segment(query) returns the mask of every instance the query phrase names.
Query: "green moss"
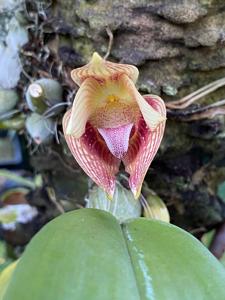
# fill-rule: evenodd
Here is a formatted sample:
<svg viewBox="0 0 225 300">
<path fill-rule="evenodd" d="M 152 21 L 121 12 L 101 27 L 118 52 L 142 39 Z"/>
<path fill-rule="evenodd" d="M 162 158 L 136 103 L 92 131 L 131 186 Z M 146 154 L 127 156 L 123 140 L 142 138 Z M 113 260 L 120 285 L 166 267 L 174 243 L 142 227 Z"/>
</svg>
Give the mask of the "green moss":
<svg viewBox="0 0 225 300">
<path fill-rule="evenodd" d="M 72 47 L 88 62 L 90 59 L 92 55 L 95 50 L 93 44 L 90 39 L 83 37 L 78 38 L 74 39 Z"/>
<path fill-rule="evenodd" d="M 188 131 L 188 124 L 183 122 L 176 123 L 178 122 L 174 121 L 168 119 L 166 125 L 165 133 L 160 149 L 162 153 L 166 152 L 170 152 L 172 156 L 174 156 L 183 152 L 187 152 L 188 150 L 192 148 L 193 143 L 193 139 L 190 138 L 187 133 Z"/>
</svg>

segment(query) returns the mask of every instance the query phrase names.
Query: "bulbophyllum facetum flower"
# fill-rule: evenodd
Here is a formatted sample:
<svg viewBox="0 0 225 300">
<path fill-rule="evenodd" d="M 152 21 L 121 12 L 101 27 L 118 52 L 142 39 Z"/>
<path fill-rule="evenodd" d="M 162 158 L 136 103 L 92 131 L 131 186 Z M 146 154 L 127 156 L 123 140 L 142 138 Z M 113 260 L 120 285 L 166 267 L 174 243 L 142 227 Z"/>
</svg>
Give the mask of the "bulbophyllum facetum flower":
<svg viewBox="0 0 225 300">
<path fill-rule="evenodd" d="M 104 60 L 95 52 L 90 62 L 86 65 L 72 71 L 71 77 L 80 87 L 75 97 L 72 108 L 65 115 L 63 119 L 63 128 L 66 141 L 74 157 L 80 166 L 93 181 L 107 192 L 111 199 L 113 196 L 115 185 L 115 176 L 119 171 L 119 167 L 122 161 L 126 171 L 130 174 L 129 181 L 129 185 L 135 197 L 138 198 L 145 175 L 159 147 L 163 136 L 166 118 L 166 109 L 163 101 L 160 97 L 153 95 L 148 95 L 142 96 L 138 91 L 135 86 L 138 76 L 138 69 L 131 65 L 114 63 Z"/>
</svg>

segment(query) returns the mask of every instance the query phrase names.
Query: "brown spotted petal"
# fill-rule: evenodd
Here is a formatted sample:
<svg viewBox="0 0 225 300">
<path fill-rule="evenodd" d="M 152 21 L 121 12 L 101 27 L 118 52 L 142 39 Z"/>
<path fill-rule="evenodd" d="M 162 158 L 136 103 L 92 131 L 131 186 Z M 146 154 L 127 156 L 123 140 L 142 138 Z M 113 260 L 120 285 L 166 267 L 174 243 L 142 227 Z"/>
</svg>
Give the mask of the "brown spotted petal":
<svg viewBox="0 0 225 300">
<path fill-rule="evenodd" d="M 130 187 L 136 198 L 138 198 L 140 194 L 142 184 L 147 171 L 151 163 L 157 152 L 161 142 L 163 135 L 165 126 L 166 114 L 166 108 L 163 100 L 159 97 L 151 95 L 147 95 L 143 97 L 148 105 L 158 112 L 165 119 L 156 128 L 152 129 L 147 125 L 142 115 L 135 125 L 130 140 L 128 151 L 123 160 L 125 166 L 125 170 L 130 174 L 129 181 Z"/>
<path fill-rule="evenodd" d="M 113 156 L 110 152 L 105 143 L 96 129 L 87 122 L 85 132 L 80 138 L 75 138 L 74 136 L 66 134 L 66 129 L 68 125 L 69 120 L 71 116 L 71 109 L 64 115 L 63 122 L 63 129 L 66 141 L 72 154 L 80 166 L 91 179 L 98 185 L 104 189 L 112 199 L 115 187 L 115 175 L 119 169 L 120 160 Z"/>
</svg>

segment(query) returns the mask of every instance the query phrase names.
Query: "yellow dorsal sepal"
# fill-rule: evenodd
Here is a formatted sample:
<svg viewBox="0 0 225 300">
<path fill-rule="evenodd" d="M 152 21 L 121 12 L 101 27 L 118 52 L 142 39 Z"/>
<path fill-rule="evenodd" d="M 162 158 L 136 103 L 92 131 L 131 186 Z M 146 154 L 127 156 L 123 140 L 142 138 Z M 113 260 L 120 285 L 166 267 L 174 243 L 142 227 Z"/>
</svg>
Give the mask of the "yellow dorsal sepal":
<svg viewBox="0 0 225 300">
<path fill-rule="evenodd" d="M 103 61 L 104 63 L 104 59 L 96 52 L 94 52 L 91 59 L 90 64 L 93 65 L 98 65 L 102 63 Z"/>
<path fill-rule="evenodd" d="M 100 78 L 104 78 L 110 76 L 112 73 L 109 67 L 104 59 L 96 52 L 94 52 L 91 60 L 88 65 L 88 73 L 93 74 L 95 77 Z"/>
</svg>

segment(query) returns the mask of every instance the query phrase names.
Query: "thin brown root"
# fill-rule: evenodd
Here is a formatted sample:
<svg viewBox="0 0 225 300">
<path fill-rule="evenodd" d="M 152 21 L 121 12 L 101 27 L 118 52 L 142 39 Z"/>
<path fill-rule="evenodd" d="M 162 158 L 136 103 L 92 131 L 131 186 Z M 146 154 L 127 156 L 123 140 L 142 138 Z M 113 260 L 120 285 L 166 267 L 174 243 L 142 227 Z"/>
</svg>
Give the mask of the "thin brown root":
<svg viewBox="0 0 225 300">
<path fill-rule="evenodd" d="M 65 213 L 65 211 L 62 205 L 57 201 L 55 192 L 53 188 L 49 187 L 46 188 L 48 194 L 49 200 L 54 204 L 57 209 L 61 214 Z"/>
<path fill-rule="evenodd" d="M 179 120 L 188 122 L 189 121 L 193 121 L 205 119 L 211 119 L 218 115 L 225 115 L 225 100 L 221 100 L 210 105 L 198 108 L 195 108 L 191 110 L 187 111 L 180 111 L 168 110 L 167 112 L 169 117 Z"/>
<path fill-rule="evenodd" d="M 225 85 L 225 78 L 221 78 L 221 79 L 215 81 L 203 87 L 188 95 L 184 97 L 179 100 L 174 101 L 166 103 L 166 107 L 170 109 L 175 109 L 180 110 L 185 108 L 189 106 L 196 101 L 201 98 L 212 92 Z"/>
<path fill-rule="evenodd" d="M 113 43 L 113 34 L 110 28 L 107 26 L 106 29 L 106 31 L 108 35 L 109 39 L 108 48 L 106 53 L 104 57 L 105 61 L 107 59 L 111 52 L 112 47 Z"/>
</svg>

